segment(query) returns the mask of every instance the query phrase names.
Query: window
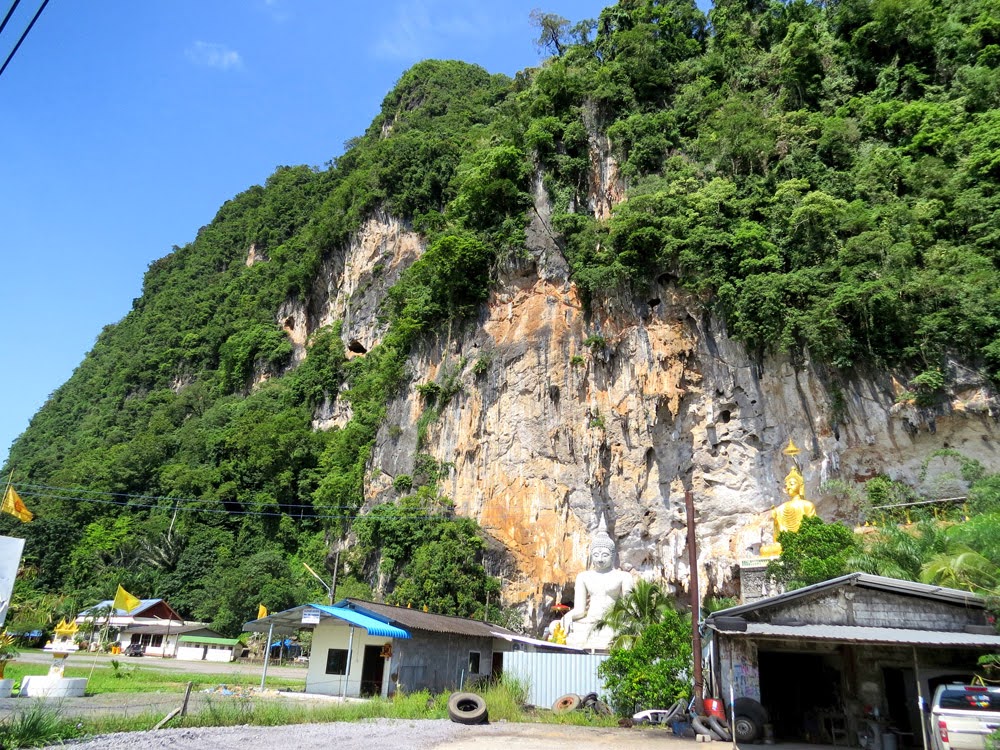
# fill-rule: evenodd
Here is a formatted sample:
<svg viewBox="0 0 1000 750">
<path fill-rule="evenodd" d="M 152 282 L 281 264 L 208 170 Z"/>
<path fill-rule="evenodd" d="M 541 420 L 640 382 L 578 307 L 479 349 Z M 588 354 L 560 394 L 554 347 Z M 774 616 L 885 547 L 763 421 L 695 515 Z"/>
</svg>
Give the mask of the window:
<svg viewBox="0 0 1000 750">
<path fill-rule="evenodd" d="M 469 674 L 480 674 L 480 652 L 470 652 L 469 657 Z"/>
<path fill-rule="evenodd" d="M 329 649 L 328 652 L 326 667 L 326 674 L 343 675 L 347 674 L 347 667 L 348 651 L 345 649 Z"/>
<path fill-rule="evenodd" d="M 163 640 L 163 636 L 158 634 L 152 636 L 152 640 L 151 643 L 152 647 L 158 647 L 162 646 Z"/>
</svg>

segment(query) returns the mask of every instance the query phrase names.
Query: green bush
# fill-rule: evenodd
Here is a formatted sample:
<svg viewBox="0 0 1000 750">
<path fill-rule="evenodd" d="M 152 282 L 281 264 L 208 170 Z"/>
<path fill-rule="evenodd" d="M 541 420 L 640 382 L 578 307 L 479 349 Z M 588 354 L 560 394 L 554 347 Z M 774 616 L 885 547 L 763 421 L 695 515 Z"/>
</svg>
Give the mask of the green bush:
<svg viewBox="0 0 1000 750">
<path fill-rule="evenodd" d="M 630 649 L 612 649 L 608 659 L 599 666 L 598 671 L 604 679 L 612 707 L 620 716 L 630 716 L 640 710 L 666 707 L 680 699 L 688 699 L 691 694 L 690 678 L 692 666 L 690 626 L 680 614 L 671 609 L 666 611 L 662 622 L 646 627 Z"/>
</svg>

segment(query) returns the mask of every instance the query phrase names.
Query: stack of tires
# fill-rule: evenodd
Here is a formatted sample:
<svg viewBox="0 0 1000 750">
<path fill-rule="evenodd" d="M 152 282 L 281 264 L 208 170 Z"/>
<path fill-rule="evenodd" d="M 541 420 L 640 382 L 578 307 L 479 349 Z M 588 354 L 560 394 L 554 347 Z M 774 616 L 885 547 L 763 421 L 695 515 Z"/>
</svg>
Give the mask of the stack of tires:
<svg viewBox="0 0 1000 750">
<path fill-rule="evenodd" d="M 705 716 L 697 716 L 692 718 L 692 727 L 699 734 L 708 736 L 715 740 L 743 742 L 748 743 L 761 739 L 768 719 L 766 710 L 758 701 L 748 698 L 739 698 L 734 702 L 732 712 L 728 714 L 733 717 L 732 727 L 726 717 L 727 713 L 721 708 L 721 701 L 713 701 L 713 709 Z"/>
</svg>

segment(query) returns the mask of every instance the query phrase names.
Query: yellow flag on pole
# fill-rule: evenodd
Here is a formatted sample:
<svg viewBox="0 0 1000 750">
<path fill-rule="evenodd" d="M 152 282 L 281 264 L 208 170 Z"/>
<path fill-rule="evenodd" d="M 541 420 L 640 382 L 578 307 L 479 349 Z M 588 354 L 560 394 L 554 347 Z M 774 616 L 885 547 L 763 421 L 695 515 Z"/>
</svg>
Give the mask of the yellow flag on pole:
<svg viewBox="0 0 1000 750">
<path fill-rule="evenodd" d="M 268 610 L 263 604 L 259 604 L 257 619 L 261 619 L 268 616 Z"/>
<path fill-rule="evenodd" d="M 12 486 L 8 485 L 0 510 L 16 517 L 23 522 L 30 522 L 33 518 L 33 513 L 29 511 L 20 497 L 16 492 Z"/>
<path fill-rule="evenodd" d="M 141 600 L 127 592 L 120 584 L 113 602 L 113 608 L 123 610 L 128 613 L 135 609 L 141 604 Z"/>
</svg>

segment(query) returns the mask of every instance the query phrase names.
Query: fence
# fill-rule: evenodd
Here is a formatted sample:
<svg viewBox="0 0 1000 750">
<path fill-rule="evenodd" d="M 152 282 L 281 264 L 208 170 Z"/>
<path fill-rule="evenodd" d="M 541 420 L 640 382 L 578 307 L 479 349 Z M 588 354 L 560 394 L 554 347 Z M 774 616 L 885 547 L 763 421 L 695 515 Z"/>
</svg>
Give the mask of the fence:
<svg viewBox="0 0 1000 750">
<path fill-rule="evenodd" d="M 503 653 L 503 674 L 519 679 L 529 686 L 528 703 L 535 706 L 550 707 L 560 697 L 568 693 L 575 693 L 583 696 L 592 692 L 602 695 L 605 691 L 603 680 L 597 676 L 598 666 L 609 657 L 602 654 L 579 654 L 516 651 Z"/>
</svg>

